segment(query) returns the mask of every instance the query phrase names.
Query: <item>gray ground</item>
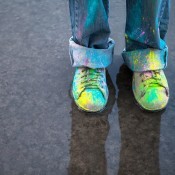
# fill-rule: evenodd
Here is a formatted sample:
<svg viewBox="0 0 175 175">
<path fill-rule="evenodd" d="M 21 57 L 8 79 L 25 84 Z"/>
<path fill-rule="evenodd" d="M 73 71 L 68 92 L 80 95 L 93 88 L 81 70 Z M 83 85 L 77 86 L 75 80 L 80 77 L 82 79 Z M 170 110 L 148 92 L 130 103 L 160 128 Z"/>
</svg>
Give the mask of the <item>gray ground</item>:
<svg viewBox="0 0 175 175">
<path fill-rule="evenodd" d="M 131 90 L 131 73 L 123 64 L 120 54 L 124 46 L 125 5 L 125 1 L 121 0 L 111 0 L 110 24 L 112 32 L 111 36 L 116 40 L 116 47 L 113 65 L 109 66 L 109 73 L 108 80 L 110 92 L 110 99 L 106 110 L 101 114 L 91 115 L 78 111 L 69 94 L 70 87 L 74 70 L 71 67 L 68 52 L 68 40 L 71 35 L 68 7 L 68 1 L 54 0 L 0 0 L 0 175 L 117 175 L 175 175 L 175 169 L 175 80 L 174 76 L 175 72 L 175 52 L 174 48 L 175 34 L 175 1 L 172 2 L 171 20 L 167 40 L 169 47 L 169 64 L 166 74 L 169 81 L 171 96 L 169 104 L 166 110 L 160 113 L 147 113 L 142 111 L 135 104 Z"/>
</svg>

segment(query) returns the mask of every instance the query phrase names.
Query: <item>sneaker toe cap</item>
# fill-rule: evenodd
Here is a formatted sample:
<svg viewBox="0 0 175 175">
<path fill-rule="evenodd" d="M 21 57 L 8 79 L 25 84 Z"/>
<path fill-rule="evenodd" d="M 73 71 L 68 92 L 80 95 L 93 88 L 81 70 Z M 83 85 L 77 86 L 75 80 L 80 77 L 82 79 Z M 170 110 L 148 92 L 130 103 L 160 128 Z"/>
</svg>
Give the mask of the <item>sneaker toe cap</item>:
<svg viewBox="0 0 175 175">
<path fill-rule="evenodd" d="M 77 101 L 78 106 L 82 109 L 86 111 L 93 112 L 97 112 L 102 110 L 106 105 L 107 101 L 104 97 L 101 91 L 97 89 L 88 89 L 83 92 L 82 93 Z"/>
<path fill-rule="evenodd" d="M 161 88 L 153 88 L 146 92 L 146 93 L 140 100 L 141 106 L 146 109 L 149 110 L 153 111 L 160 110 L 165 108 L 168 102 L 169 98 L 169 96 L 165 89 L 166 88 L 159 87 Z"/>
</svg>

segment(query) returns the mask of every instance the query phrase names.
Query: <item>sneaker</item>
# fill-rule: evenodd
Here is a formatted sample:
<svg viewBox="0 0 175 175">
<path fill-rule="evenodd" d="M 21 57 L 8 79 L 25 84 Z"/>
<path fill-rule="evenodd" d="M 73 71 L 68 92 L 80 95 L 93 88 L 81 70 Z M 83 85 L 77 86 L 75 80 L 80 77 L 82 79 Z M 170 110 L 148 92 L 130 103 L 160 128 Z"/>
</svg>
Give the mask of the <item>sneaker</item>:
<svg viewBox="0 0 175 175">
<path fill-rule="evenodd" d="M 83 68 L 76 68 L 72 88 L 72 94 L 75 102 L 78 107 L 82 110 L 88 112 L 97 112 L 102 111 L 105 107 L 107 103 L 109 93 L 106 81 L 106 72 L 105 68 L 92 69 L 85 67 L 81 67 Z"/>
<path fill-rule="evenodd" d="M 167 105 L 169 98 L 169 92 L 168 83 L 164 73 L 163 70 L 157 70 L 155 71 L 148 71 L 140 73 L 141 72 L 134 72 L 133 77 L 132 87 L 135 98 L 139 105 L 144 109 L 150 111 L 158 111 L 164 109 Z"/>
</svg>

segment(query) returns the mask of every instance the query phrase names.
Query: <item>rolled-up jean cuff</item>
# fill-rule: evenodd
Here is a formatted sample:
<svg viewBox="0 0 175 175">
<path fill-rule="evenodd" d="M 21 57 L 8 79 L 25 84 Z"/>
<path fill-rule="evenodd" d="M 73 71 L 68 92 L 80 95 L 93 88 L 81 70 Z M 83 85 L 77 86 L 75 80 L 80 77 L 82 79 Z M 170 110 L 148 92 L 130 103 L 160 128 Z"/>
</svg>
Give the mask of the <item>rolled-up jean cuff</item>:
<svg viewBox="0 0 175 175">
<path fill-rule="evenodd" d="M 95 69 L 96 68 L 105 68 L 109 66 L 112 62 L 114 50 L 115 42 L 110 37 L 108 40 L 108 48 L 106 49 L 101 49 L 89 48 L 79 45 L 74 42 L 72 36 L 69 40 L 69 52 L 72 66 L 75 67 L 87 67 Z"/>
<path fill-rule="evenodd" d="M 156 49 L 151 48 L 139 50 L 131 51 L 126 51 L 124 50 L 122 54 L 125 64 L 133 71 L 137 71 L 139 72 L 151 70 L 155 70 L 164 69 L 167 67 L 168 51 L 168 47 L 166 47 L 162 50 Z"/>
</svg>

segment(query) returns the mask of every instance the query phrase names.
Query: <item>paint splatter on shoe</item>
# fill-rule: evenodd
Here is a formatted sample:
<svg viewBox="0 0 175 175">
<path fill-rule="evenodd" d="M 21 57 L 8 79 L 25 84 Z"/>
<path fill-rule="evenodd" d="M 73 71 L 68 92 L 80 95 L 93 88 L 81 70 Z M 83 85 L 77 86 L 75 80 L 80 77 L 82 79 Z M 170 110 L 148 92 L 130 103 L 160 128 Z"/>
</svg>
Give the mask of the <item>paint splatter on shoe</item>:
<svg viewBox="0 0 175 175">
<path fill-rule="evenodd" d="M 72 94 L 75 102 L 78 107 L 82 110 L 88 112 L 97 112 L 102 111 L 105 107 L 107 103 L 108 99 L 109 93 L 106 81 L 106 72 L 105 68 L 92 69 L 85 67 L 81 67 L 83 68 L 76 68 L 74 77 L 73 81 L 72 90 Z"/>
<path fill-rule="evenodd" d="M 134 72 L 133 76 L 132 87 L 135 98 L 139 105 L 144 109 L 150 111 L 158 111 L 164 109 L 167 105 L 169 98 L 169 89 L 167 80 L 163 70 L 158 70 L 154 71 L 136 72 Z"/>
</svg>

